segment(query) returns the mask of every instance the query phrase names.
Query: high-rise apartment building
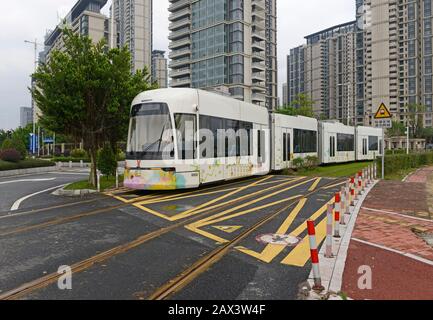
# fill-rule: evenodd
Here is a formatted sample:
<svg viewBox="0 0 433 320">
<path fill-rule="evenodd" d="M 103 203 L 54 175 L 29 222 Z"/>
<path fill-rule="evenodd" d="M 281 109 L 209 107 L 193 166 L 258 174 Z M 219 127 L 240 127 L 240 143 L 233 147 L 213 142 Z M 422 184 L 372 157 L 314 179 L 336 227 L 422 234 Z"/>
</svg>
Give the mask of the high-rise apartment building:
<svg viewBox="0 0 433 320">
<path fill-rule="evenodd" d="M 170 21 L 169 50 L 171 87 L 189 87 L 221 91 L 229 91 L 232 97 L 273 109 L 277 107 L 277 103 L 276 18 L 276 0 L 170 0 Z"/>
<path fill-rule="evenodd" d="M 23 128 L 24 128 L 29 124 L 33 123 L 33 113 L 32 108 L 26 107 L 21 107 L 20 110 L 20 127 Z"/>
<path fill-rule="evenodd" d="M 146 68 L 151 72 L 152 60 L 153 22 L 152 16 L 153 8 L 153 0 L 114 0 L 110 9 L 113 22 L 112 28 L 115 32 L 116 36 L 111 40 L 112 45 L 120 47 L 126 45 L 130 48 L 132 69 L 133 72 Z"/>
<path fill-rule="evenodd" d="M 107 2 L 107 0 L 79 0 L 60 24 L 52 31 L 47 34 L 45 40 L 45 50 L 44 59 L 49 62 L 50 53 L 54 50 L 62 50 L 64 46 L 62 30 L 65 27 L 71 28 L 75 32 L 89 37 L 96 43 L 105 38 L 108 43 L 109 37 L 109 19 L 105 15 L 101 14 L 101 10 Z"/>
<path fill-rule="evenodd" d="M 282 93 L 283 95 L 282 100 L 282 104 L 283 106 L 287 106 L 289 104 L 288 99 L 288 87 L 287 83 L 284 83 L 282 86 Z"/>
<path fill-rule="evenodd" d="M 309 43 L 301 47 L 292 49 L 288 58 L 288 92 L 289 102 L 298 92 L 304 92 L 314 98 L 316 112 L 325 111 L 325 116 L 341 120 L 345 118 L 352 119 L 355 124 L 372 124 L 374 114 L 382 103 L 386 104 L 393 114 L 395 119 L 402 122 L 406 121 L 410 104 L 420 104 L 425 106 L 424 122 L 427 127 L 432 127 L 433 85 L 433 65 L 432 0 L 356 0 L 356 19 L 351 32 L 345 33 L 341 55 L 346 56 L 342 68 L 348 69 L 343 74 L 344 81 L 332 81 L 332 71 L 336 65 L 325 63 L 323 68 L 323 61 L 328 61 L 332 53 L 332 46 L 326 45 L 315 51 Z M 327 75 L 320 85 L 314 81 L 316 72 Z M 340 96 L 339 89 L 343 93 L 343 108 L 340 112 Z M 332 99 L 333 91 L 337 93 L 336 99 Z M 344 96 L 347 96 L 348 103 L 344 105 Z M 320 58 L 315 64 L 317 54 Z"/>
<path fill-rule="evenodd" d="M 165 57 L 165 51 L 158 50 L 154 50 L 152 56 L 152 81 L 157 83 L 158 84 L 160 88 L 167 88 L 168 86 L 168 79 L 167 60 Z"/>
<path fill-rule="evenodd" d="M 313 110 L 318 117 L 337 119 L 345 123 L 355 123 L 354 114 L 355 102 L 354 98 L 355 78 L 355 22 L 349 22 L 313 34 L 306 37 L 307 44 L 291 50 L 287 60 L 288 72 L 288 83 L 287 94 L 289 103 L 297 99 L 298 94 L 304 93 L 314 102 Z"/>
</svg>

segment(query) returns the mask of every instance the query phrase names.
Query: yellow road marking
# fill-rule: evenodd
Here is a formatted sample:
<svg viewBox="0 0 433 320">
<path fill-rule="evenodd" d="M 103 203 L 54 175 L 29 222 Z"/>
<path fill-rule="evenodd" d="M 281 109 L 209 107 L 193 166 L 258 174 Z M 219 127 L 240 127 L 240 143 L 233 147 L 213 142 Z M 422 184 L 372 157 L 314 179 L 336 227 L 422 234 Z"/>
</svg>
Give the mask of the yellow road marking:
<svg viewBox="0 0 433 320">
<path fill-rule="evenodd" d="M 236 249 L 242 252 L 260 260 L 264 262 L 269 263 L 282 252 L 285 248 L 284 246 L 268 244 L 263 251 L 259 253 L 248 249 L 244 247 L 237 247 Z M 276 233 L 279 234 L 286 234 L 289 228 L 298 215 L 305 205 L 308 200 L 305 198 L 300 200 L 298 204 L 289 215 L 280 227 Z"/>
<path fill-rule="evenodd" d="M 138 197 L 136 197 L 132 199 L 127 199 L 123 197 L 119 196 L 115 196 L 115 195 L 112 196 L 113 198 L 121 201 L 122 202 L 127 203 L 131 203 L 137 201 L 148 199 L 152 199 L 156 198 L 161 195 L 160 194 L 157 194 L 153 195 L 149 195 Z"/>
<path fill-rule="evenodd" d="M 244 227 L 242 226 L 213 226 L 213 228 L 214 228 L 227 233 L 232 233 Z"/>
<path fill-rule="evenodd" d="M 293 249 L 281 263 L 286 265 L 302 267 L 305 265 L 310 258 L 310 253 L 309 240 L 307 235 L 298 246 Z M 317 244 L 319 247 L 326 236 L 327 219 L 325 217 L 316 227 L 316 238 Z"/>
<path fill-rule="evenodd" d="M 227 240 L 200 229 L 198 228 L 212 224 L 217 223 L 224 221 L 244 215 L 274 206 L 281 203 L 290 201 L 294 199 L 302 197 L 302 195 L 296 195 L 296 196 L 267 204 L 259 207 L 257 207 L 237 213 L 228 216 L 224 216 L 220 218 L 202 223 L 198 224 L 199 223 L 194 223 L 184 227 L 191 231 L 192 231 L 219 243 L 226 243 L 230 241 Z M 211 217 L 212 218 L 235 211 L 238 208 L 234 208 L 222 213 L 216 215 Z"/>
<path fill-rule="evenodd" d="M 240 201 L 246 198 L 249 198 L 262 193 L 299 181 L 305 178 L 300 176 L 299 178 L 282 183 L 268 188 L 262 189 L 253 193 L 245 195 L 241 197 L 233 199 L 229 201 L 218 204 L 208 207 L 204 207 L 200 209 L 198 208 L 193 208 L 196 209 L 187 214 L 181 213 L 177 215 L 173 216 L 169 216 L 156 211 L 138 204 L 133 205 L 144 211 L 157 216 L 164 219 L 172 222 L 180 219 L 184 219 L 193 215 L 196 215 L 203 212 L 215 209 L 222 206 Z M 257 185 L 251 184 L 246 187 L 252 187 Z M 277 194 L 286 190 L 286 189 L 277 193 Z M 301 184 L 310 182 L 307 181 Z"/>
<path fill-rule="evenodd" d="M 267 199 L 300 186 L 306 184 L 310 182 L 315 179 L 310 179 L 288 187 L 283 189 L 264 196 L 250 201 L 242 204 L 234 208 L 232 208 L 220 213 L 207 218 L 203 219 L 192 224 L 189 226 L 202 226 L 207 225 L 213 222 L 207 223 L 211 220 L 228 214 L 237 210 Z M 276 204 L 287 201 L 286 199 L 279 201 L 273 203 Z M 280 187 L 289 183 L 284 183 L 275 187 Z M 270 188 L 264 191 L 268 191 L 276 188 L 274 187 Z M 296 182 L 304 178 L 302 177 L 294 181 Z M 259 194 L 260 192 L 255 193 L 251 195 Z"/>
<path fill-rule="evenodd" d="M 312 192 L 313 191 L 316 189 L 320 182 L 321 182 L 322 178 L 318 177 L 320 178 L 317 178 L 317 179 L 309 189 L 308 191 Z"/>
<path fill-rule="evenodd" d="M 337 183 L 333 185 L 328 186 L 322 189 L 327 190 L 334 188 L 334 187 L 346 184 L 346 182 L 339 182 L 341 183 Z"/>
</svg>

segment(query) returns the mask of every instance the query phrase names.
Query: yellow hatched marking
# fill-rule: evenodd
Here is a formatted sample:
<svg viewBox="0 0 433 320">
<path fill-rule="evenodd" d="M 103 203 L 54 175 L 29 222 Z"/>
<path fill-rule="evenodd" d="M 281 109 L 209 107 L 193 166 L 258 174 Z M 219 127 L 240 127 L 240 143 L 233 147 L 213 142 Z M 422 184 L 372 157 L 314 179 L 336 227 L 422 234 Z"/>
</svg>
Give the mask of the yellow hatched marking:
<svg viewBox="0 0 433 320">
<path fill-rule="evenodd" d="M 235 194 L 239 192 L 258 185 L 260 182 L 265 181 L 273 177 L 269 176 L 250 184 L 245 186 L 240 189 L 238 188 L 232 193 L 207 202 L 199 206 L 178 214 L 174 216 L 169 216 L 165 214 L 156 211 L 147 207 L 143 206 L 147 202 L 134 204 L 138 208 L 144 211 L 162 218 L 171 222 L 186 218 L 200 213 L 206 211 L 214 209 L 224 205 L 238 201 L 246 197 L 252 196 L 251 194 L 212 206 L 206 207 L 209 203 L 213 202 L 220 201 L 227 197 Z M 266 189 L 256 192 L 259 193 L 266 191 Z M 269 188 L 272 189 L 277 187 L 280 185 Z M 174 199 L 169 200 L 179 200 L 179 198 Z"/>
<path fill-rule="evenodd" d="M 347 183 L 345 182 L 341 182 L 339 183 L 338 183 L 328 186 L 322 189 L 327 190 L 328 190 L 341 185 L 345 185 Z"/>
<path fill-rule="evenodd" d="M 221 231 L 228 233 L 232 233 L 244 227 L 242 226 L 213 226 L 213 228 L 214 228 Z"/>
<path fill-rule="evenodd" d="M 317 178 L 317 179 L 309 189 L 308 191 L 312 192 L 313 191 L 316 189 L 320 182 L 321 182 L 322 178 Z"/>
<path fill-rule="evenodd" d="M 264 262 L 269 263 L 283 251 L 285 247 L 280 245 L 268 244 L 263 251 L 259 253 L 248 249 L 244 247 L 237 247 L 236 249 L 242 252 L 260 260 Z M 289 215 L 280 227 L 276 233 L 279 234 L 286 234 L 289 228 L 298 215 L 305 205 L 308 200 L 305 198 L 300 200 L 298 204 Z"/>
<path fill-rule="evenodd" d="M 302 197 L 302 195 L 296 195 L 296 196 L 267 204 L 262 206 L 257 207 L 227 216 L 224 216 L 220 218 L 213 220 L 201 223 L 200 224 L 196 223 L 186 226 L 187 229 L 215 241 L 219 243 L 226 243 L 230 241 L 227 240 L 200 229 L 198 229 L 211 224 L 217 223 L 238 217 L 244 215 L 274 206 L 278 204 L 293 200 L 294 199 Z M 224 215 L 228 213 L 233 212 L 239 208 L 234 208 L 224 212 L 211 217 L 211 218 L 215 218 L 218 216 Z M 243 207 L 247 206 L 253 203 L 253 201 L 250 203 L 241 206 Z"/>
<path fill-rule="evenodd" d="M 305 265 L 310 258 L 310 253 L 309 240 L 307 235 L 298 246 L 293 249 L 281 263 L 287 265 L 301 267 L 305 266 Z M 326 236 L 327 223 L 327 219 L 325 217 L 316 227 L 316 238 L 317 244 L 319 247 Z"/>
<path fill-rule="evenodd" d="M 229 201 L 218 204 L 208 207 L 207 208 L 208 203 L 201 205 L 201 209 L 197 207 L 192 209 L 188 214 L 183 213 L 173 216 L 169 216 L 146 207 L 140 204 L 133 204 L 137 207 L 144 211 L 157 216 L 164 219 L 172 222 L 192 216 L 207 211 L 215 209 L 228 204 L 237 202 L 247 198 L 284 186 L 304 179 L 304 177 L 299 177 L 298 179 L 292 180 L 264 189 L 255 192 L 250 194 L 245 195 L 241 197 L 233 199 Z M 266 179 L 266 178 L 244 187 L 243 186 L 243 190 L 255 186 L 262 181 Z M 280 191 L 282 192 L 287 189 Z M 308 181 L 304 182 L 307 183 Z"/>
<path fill-rule="evenodd" d="M 114 198 L 121 201 L 125 203 L 131 203 L 137 201 L 148 199 L 152 199 L 156 198 L 160 196 L 161 195 L 158 194 L 154 195 L 148 195 L 134 198 L 130 199 L 125 198 L 120 196 L 113 196 L 113 198 Z"/>
</svg>

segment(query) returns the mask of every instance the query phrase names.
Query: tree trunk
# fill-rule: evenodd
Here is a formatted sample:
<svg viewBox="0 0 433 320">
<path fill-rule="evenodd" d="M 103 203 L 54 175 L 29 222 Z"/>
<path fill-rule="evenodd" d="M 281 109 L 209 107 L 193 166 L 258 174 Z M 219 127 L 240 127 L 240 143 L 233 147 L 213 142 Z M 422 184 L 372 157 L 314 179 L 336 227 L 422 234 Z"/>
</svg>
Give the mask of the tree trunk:
<svg viewBox="0 0 433 320">
<path fill-rule="evenodd" d="M 92 186 L 96 188 L 97 186 L 97 159 L 96 150 L 95 152 L 94 148 L 90 148 L 89 155 L 90 153 L 91 163 L 91 169 L 90 174 L 89 181 Z"/>
</svg>

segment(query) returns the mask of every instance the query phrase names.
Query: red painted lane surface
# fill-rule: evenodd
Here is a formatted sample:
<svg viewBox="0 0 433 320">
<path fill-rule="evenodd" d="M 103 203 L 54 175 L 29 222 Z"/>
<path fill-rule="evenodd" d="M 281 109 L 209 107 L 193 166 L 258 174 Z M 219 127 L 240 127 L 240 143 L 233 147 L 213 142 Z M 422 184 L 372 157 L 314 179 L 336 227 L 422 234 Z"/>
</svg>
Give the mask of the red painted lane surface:
<svg viewBox="0 0 433 320">
<path fill-rule="evenodd" d="M 343 286 L 342 291 L 346 293 L 351 298 L 358 300 L 366 299 L 375 300 L 433 300 L 433 267 L 398 254 L 387 251 L 357 242 L 352 241 L 350 246 L 343 279 Z M 357 274 L 360 266 L 370 266 L 372 269 L 372 290 L 362 290 L 358 289 L 358 281 L 361 276 Z"/>
</svg>

